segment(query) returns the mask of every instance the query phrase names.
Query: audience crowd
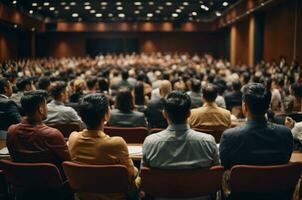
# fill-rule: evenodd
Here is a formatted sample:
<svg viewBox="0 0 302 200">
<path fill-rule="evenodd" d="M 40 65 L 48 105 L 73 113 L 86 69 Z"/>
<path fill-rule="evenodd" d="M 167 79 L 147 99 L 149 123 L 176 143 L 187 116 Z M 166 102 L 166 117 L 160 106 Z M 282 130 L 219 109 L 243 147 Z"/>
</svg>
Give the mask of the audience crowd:
<svg viewBox="0 0 302 200">
<path fill-rule="evenodd" d="M 221 165 L 228 169 L 237 164 L 249 164 L 266 165 L 287 163 L 294 148 L 299 149 L 302 143 L 302 103 L 302 69 L 296 62 L 288 63 L 283 58 L 275 62 L 261 62 L 253 66 L 234 66 L 226 60 L 215 59 L 210 55 L 192 55 L 185 53 L 147 53 L 134 54 L 115 54 L 101 55 L 94 58 L 50 58 L 9 60 L 0 64 L 0 135 L 2 139 L 7 138 L 7 146 L 13 160 L 23 162 L 33 159 L 38 162 L 36 153 L 45 153 L 51 157 L 43 156 L 43 160 L 57 164 L 64 178 L 64 173 L 61 169 L 61 162 L 69 160 L 83 164 L 121 164 L 127 167 L 131 184 L 129 191 L 129 197 L 135 198 L 140 182 L 138 171 L 129 156 L 126 142 L 120 137 L 110 137 L 103 132 L 105 126 L 160 128 L 164 130 L 147 137 L 143 145 L 142 165 L 153 168 L 174 169 L 188 169 Z M 63 136 L 58 130 L 48 126 L 55 123 L 59 124 L 78 123 L 84 130 L 70 134 L 68 147 Z M 77 194 L 80 199 L 123 199 L 120 193 L 104 195 L 83 193 Z M 218 148 L 213 136 L 193 130 L 193 128 L 198 128 L 224 131 Z M 206 199 L 210 197 L 197 198 Z"/>
</svg>

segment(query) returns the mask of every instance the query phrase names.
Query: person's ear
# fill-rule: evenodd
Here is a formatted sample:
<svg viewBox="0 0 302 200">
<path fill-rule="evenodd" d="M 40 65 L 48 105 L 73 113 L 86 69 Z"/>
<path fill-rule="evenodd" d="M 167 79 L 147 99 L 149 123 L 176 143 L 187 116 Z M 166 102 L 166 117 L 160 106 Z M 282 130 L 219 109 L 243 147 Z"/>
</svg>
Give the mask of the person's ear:
<svg viewBox="0 0 302 200">
<path fill-rule="evenodd" d="M 110 115 L 109 110 L 107 111 L 106 112 L 104 116 L 104 124 L 109 121 Z"/>
<path fill-rule="evenodd" d="M 163 109 L 162 114 L 164 118 L 164 119 L 168 120 L 168 118 L 167 114 L 165 110 L 164 111 Z"/>
<path fill-rule="evenodd" d="M 244 116 L 246 116 L 247 112 L 247 108 L 248 110 L 247 105 L 243 100 L 242 102 L 242 111 Z"/>
</svg>

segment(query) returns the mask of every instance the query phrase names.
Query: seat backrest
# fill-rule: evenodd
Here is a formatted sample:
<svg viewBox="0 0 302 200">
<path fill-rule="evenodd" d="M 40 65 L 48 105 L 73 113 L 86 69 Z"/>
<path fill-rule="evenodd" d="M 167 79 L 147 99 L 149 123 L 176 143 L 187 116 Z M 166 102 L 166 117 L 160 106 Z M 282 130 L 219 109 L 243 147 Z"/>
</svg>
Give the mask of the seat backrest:
<svg viewBox="0 0 302 200">
<path fill-rule="evenodd" d="M 206 133 L 212 135 L 215 139 L 216 143 L 220 143 L 220 141 L 222 134 L 223 133 L 225 129 L 217 128 L 193 128 L 196 131 Z"/>
<path fill-rule="evenodd" d="M 60 188 L 64 185 L 59 171 L 55 165 L 48 163 L 18 163 L 8 160 L 0 160 L 0 166 L 3 171 L 5 175 L 6 181 L 16 187 L 21 187 L 42 188 L 46 188 L 53 189 Z"/>
<path fill-rule="evenodd" d="M 210 168 L 195 169 L 181 170 L 173 170 L 153 169 L 145 167 L 142 167 L 140 176 L 142 181 L 141 186 L 142 190 L 148 194 L 155 197 L 170 198 L 190 198 L 203 196 L 208 195 L 217 191 L 220 189 L 222 181 L 222 176 L 225 169 L 221 166 L 215 166 Z"/>
<path fill-rule="evenodd" d="M 301 174 L 302 164 L 296 163 L 292 163 L 288 164 L 268 166 L 263 166 L 241 165 L 237 165 L 233 166 L 231 170 L 230 181 L 230 188 L 232 193 L 268 193 L 281 192 L 279 193 L 286 192 L 293 192 L 296 184 Z"/>
<path fill-rule="evenodd" d="M 145 139 L 148 135 L 148 129 L 145 127 L 113 127 L 108 126 L 104 127 L 104 132 L 110 136 L 118 136 L 123 137 L 126 142 L 129 143 L 143 143 Z"/>
<path fill-rule="evenodd" d="M 76 192 L 102 193 L 126 193 L 129 187 L 129 179 L 128 172 L 126 167 L 122 165 L 89 165 L 79 164 L 67 161 L 66 160 L 63 164 L 64 171 L 69 181 L 70 187 Z"/>
<path fill-rule="evenodd" d="M 57 129 L 62 133 L 65 138 L 68 138 L 73 131 L 81 131 L 82 129 L 82 127 L 80 123 L 70 123 L 66 124 L 54 123 L 49 123 L 51 124 L 46 124 L 49 126 Z"/>
</svg>

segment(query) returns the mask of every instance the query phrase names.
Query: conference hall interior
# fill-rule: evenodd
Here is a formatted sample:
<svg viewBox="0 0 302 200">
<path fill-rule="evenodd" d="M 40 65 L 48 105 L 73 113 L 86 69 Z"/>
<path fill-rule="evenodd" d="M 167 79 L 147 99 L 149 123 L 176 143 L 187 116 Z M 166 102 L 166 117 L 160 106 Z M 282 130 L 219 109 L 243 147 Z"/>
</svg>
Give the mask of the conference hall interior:
<svg viewBox="0 0 302 200">
<path fill-rule="evenodd" d="M 0 200 L 213 200 L 302 200 L 302 193 L 302 0 L 296 0 L 25 0 L 0 0 Z"/>
</svg>

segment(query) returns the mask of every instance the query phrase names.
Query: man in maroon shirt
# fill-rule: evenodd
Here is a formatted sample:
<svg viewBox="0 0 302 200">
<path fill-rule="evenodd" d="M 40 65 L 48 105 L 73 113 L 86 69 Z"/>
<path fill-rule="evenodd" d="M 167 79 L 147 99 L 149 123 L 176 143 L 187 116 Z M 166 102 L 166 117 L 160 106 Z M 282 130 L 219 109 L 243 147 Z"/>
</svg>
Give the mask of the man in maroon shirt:
<svg viewBox="0 0 302 200">
<path fill-rule="evenodd" d="M 62 134 L 59 130 L 46 126 L 42 121 L 46 119 L 47 115 L 47 92 L 40 90 L 35 91 L 31 91 L 25 94 L 21 99 L 21 104 L 24 111 L 26 115 L 20 123 L 15 125 L 10 126 L 8 130 L 7 142 L 7 146 L 12 159 L 17 162 L 47 162 L 55 164 L 61 169 L 61 163 L 66 160 L 70 160 L 70 157 L 66 143 Z"/>
</svg>

